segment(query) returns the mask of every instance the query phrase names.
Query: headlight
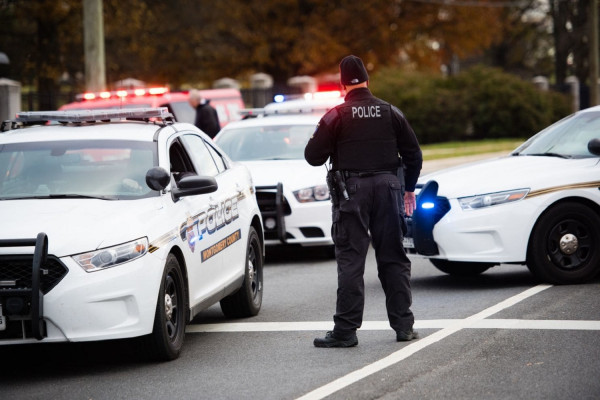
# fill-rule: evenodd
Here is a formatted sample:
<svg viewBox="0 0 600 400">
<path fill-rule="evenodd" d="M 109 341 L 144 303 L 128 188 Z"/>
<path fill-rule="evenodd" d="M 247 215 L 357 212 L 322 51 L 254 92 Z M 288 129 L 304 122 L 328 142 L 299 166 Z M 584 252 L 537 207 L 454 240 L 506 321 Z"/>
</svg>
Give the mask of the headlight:
<svg viewBox="0 0 600 400">
<path fill-rule="evenodd" d="M 493 193 L 472 196 L 460 198 L 458 198 L 459 203 L 463 210 L 470 210 L 482 208 L 511 202 L 523 199 L 528 193 L 530 189 L 518 189 L 515 190 Z"/>
<path fill-rule="evenodd" d="M 147 238 L 142 238 L 137 240 L 116 246 L 71 256 L 86 272 L 92 272 L 116 266 L 138 258 L 147 253 L 148 247 L 148 242 Z"/>
<path fill-rule="evenodd" d="M 327 185 L 320 185 L 312 187 L 306 188 L 295 191 L 293 193 L 296 198 L 300 203 L 329 200 L 330 197 L 329 192 Z"/>
</svg>

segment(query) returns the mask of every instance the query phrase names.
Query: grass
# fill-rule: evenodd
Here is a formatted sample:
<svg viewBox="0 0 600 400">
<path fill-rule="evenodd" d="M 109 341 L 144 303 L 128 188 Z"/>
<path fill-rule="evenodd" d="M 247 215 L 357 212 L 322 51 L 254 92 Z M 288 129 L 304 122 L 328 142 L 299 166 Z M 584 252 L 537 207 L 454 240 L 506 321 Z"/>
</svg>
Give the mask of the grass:
<svg viewBox="0 0 600 400">
<path fill-rule="evenodd" d="M 454 157 L 467 156 L 485 153 L 504 152 L 509 152 L 513 150 L 525 141 L 525 139 L 490 139 L 480 141 L 448 142 L 433 144 L 421 145 L 423 156 L 425 160 L 431 160 Z"/>
</svg>

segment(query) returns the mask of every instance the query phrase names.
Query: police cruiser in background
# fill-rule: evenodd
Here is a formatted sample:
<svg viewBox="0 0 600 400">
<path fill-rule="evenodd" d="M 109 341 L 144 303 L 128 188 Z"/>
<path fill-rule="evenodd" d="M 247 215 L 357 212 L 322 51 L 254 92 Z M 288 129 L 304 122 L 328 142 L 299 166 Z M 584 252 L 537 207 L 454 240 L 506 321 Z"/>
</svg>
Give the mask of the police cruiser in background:
<svg viewBox="0 0 600 400">
<path fill-rule="evenodd" d="M 550 126 L 528 140 L 508 156 L 439 171 L 421 177 L 418 186 L 417 208 L 409 222 L 410 230 L 404 244 L 407 251 L 426 256 L 439 270 L 454 275 L 476 275 L 499 263 L 525 264 L 538 279 L 551 283 L 564 284 L 587 282 L 600 275 L 600 107 L 594 107 L 574 114 Z"/>
<path fill-rule="evenodd" d="M 248 110 L 246 114 L 256 117 L 230 123 L 214 138 L 215 142 L 234 160 L 245 164 L 251 171 L 257 190 L 257 197 L 263 218 L 266 244 L 270 246 L 286 245 L 323 246 L 329 256 L 333 254 L 333 242 L 331 236 L 331 203 L 326 181 L 326 170 L 322 167 L 315 167 L 308 164 L 304 157 L 304 148 L 323 114 L 328 110 L 344 101 L 339 92 L 326 95 L 297 99 L 267 105 L 262 109 Z"/>
<path fill-rule="evenodd" d="M 0 345 L 70 341 L 76 342 L 138 337 L 143 351 L 162 361 L 178 357 L 183 344 L 186 324 L 200 311 L 219 301 L 226 317 L 246 317 L 257 315 L 262 305 L 264 244 L 261 218 L 250 173 L 243 165 L 234 163 L 204 134 L 191 124 L 174 122 L 167 108 L 118 110 L 29 112 L 17 113 L 17 119 L 4 122 L 0 138 L 0 326 Z"/>
</svg>

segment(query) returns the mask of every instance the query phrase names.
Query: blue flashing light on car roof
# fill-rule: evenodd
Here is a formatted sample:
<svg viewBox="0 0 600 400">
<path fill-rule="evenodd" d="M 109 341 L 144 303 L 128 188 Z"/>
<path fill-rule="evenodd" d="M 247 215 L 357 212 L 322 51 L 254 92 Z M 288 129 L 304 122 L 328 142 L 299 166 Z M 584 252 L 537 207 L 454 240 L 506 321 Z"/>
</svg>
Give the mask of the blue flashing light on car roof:
<svg viewBox="0 0 600 400">
<path fill-rule="evenodd" d="M 279 103 L 283 102 L 284 100 L 285 102 L 285 96 L 280 94 L 279 95 L 275 95 L 274 98 L 274 102 Z"/>
</svg>

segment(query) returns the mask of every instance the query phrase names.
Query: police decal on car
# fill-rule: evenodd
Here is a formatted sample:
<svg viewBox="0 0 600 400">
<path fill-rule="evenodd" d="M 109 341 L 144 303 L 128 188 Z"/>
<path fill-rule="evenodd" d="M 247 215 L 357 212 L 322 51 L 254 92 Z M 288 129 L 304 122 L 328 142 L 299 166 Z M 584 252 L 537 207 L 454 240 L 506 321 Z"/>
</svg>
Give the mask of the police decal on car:
<svg viewBox="0 0 600 400">
<path fill-rule="evenodd" d="M 182 240 L 187 241 L 191 251 L 195 252 L 195 246 L 198 241 L 202 240 L 204 233 L 212 234 L 223 227 L 229 224 L 233 221 L 239 218 L 238 201 L 238 195 L 226 199 L 217 205 L 211 205 L 207 211 L 203 211 L 182 223 L 179 230 Z M 205 257 L 203 253 L 202 262 L 211 257 Z M 236 241 L 242 237 L 238 233 Z M 229 237 L 217 242 L 220 243 L 224 240 L 229 239 Z M 220 251 L 226 247 L 222 247 Z"/>
<path fill-rule="evenodd" d="M 201 261 L 203 262 L 207 260 L 213 256 L 219 253 L 234 243 L 241 239 L 241 231 L 239 228 L 238 230 L 229 235 L 215 244 L 201 251 Z"/>
</svg>

